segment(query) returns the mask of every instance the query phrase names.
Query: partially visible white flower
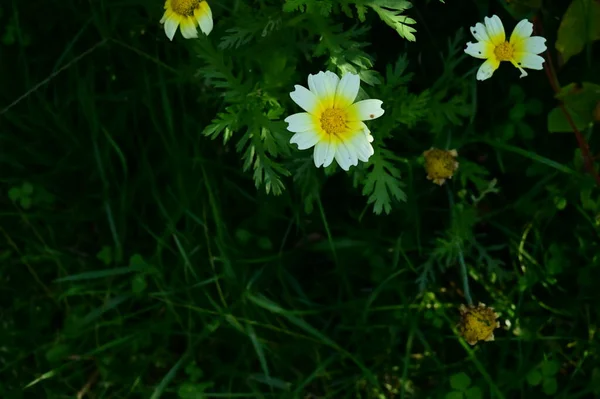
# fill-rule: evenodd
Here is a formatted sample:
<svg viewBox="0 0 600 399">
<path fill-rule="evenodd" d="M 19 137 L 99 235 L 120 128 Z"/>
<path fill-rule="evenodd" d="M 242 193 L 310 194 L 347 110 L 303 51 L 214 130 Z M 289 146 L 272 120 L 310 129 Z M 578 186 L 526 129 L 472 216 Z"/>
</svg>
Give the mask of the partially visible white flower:
<svg viewBox="0 0 600 399">
<path fill-rule="evenodd" d="M 373 99 L 365 100 L 354 103 L 360 87 L 360 79 L 358 75 L 351 73 L 345 73 L 341 79 L 335 73 L 328 71 L 308 76 L 308 89 L 299 85 L 295 85 L 295 90 L 289 94 L 293 101 L 306 111 L 288 116 L 285 120 L 288 124 L 287 130 L 294 133 L 289 143 L 296 143 L 300 150 L 308 149 L 314 146 L 314 162 L 316 167 L 328 167 L 335 159 L 342 169 L 349 170 L 350 166 L 356 166 L 359 160 L 366 163 L 374 151 L 370 143 L 374 140 L 369 130 L 363 121 L 375 119 L 383 115 L 384 111 L 381 107 L 382 101 Z"/>
<path fill-rule="evenodd" d="M 212 12 L 207 2 L 203 0 L 166 0 L 164 7 L 165 12 L 160 22 L 164 24 L 164 29 L 168 38 L 172 40 L 179 26 L 183 37 L 187 39 L 198 37 L 197 28 L 199 26 L 202 32 L 207 35 L 212 31 L 213 25 Z"/>
<path fill-rule="evenodd" d="M 474 43 L 468 42 L 465 52 L 473 57 L 486 60 L 480 67 L 477 73 L 477 80 L 484 80 L 490 78 L 502 61 L 508 61 L 521 71 L 520 78 L 527 76 L 527 72 L 523 68 L 539 70 L 543 69 L 544 58 L 538 55 L 546 51 L 545 38 L 538 36 L 531 36 L 533 32 L 533 24 L 526 20 L 520 21 L 514 29 L 507 43 L 502 22 L 498 16 L 494 15 L 490 18 L 484 17 L 485 24 L 479 23 L 469 29 L 478 42 Z"/>
</svg>

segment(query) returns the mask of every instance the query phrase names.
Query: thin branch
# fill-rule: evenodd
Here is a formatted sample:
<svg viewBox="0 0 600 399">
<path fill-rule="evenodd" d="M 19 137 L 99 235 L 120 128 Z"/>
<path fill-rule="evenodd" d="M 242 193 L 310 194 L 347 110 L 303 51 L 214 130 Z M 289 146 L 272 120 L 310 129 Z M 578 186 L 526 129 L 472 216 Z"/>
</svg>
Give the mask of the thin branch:
<svg viewBox="0 0 600 399">
<path fill-rule="evenodd" d="M 598 186 L 600 186 L 600 177 L 594 165 L 594 159 L 591 155 L 589 145 L 575 124 L 571 115 L 565 106 L 562 100 L 559 100 L 559 106 L 571 128 L 574 133 L 580 149 L 586 170 L 591 175 L 592 175 Z M 547 50 L 544 57 L 546 61 L 543 65 L 550 84 L 553 90 L 557 95 L 560 91 L 560 87 L 550 52 Z M 543 30 L 542 25 L 537 15 L 533 19 L 536 30 L 543 36 Z"/>
</svg>

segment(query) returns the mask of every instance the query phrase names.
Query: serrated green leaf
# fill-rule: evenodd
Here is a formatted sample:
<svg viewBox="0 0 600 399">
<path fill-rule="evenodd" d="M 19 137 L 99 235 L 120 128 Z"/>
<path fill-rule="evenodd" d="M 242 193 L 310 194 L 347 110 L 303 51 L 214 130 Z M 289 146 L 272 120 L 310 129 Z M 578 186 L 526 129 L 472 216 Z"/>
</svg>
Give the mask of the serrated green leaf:
<svg viewBox="0 0 600 399">
<path fill-rule="evenodd" d="M 417 30 L 410 26 L 416 24 L 415 20 L 406 16 L 402 15 L 402 12 L 413 6 L 409 1 L 401 0 L 373 0 L 367 4 L 378 14 L 382 21 L 394 29 L 402 37 L 410 41 L 416 41 L 416 38 L 413 33 Z"/>
<path fill-rule="evenodd" d="M 400 170 L 395 167 L 388 159 L 392 159 L 392 154 L 387 150 L 380 147 L 379 151 L 371 157 L 370 162 L 373 166 L 364 182 L 363 195 L 369 196 L 367 203 L 373 204 L 374 213 L 379 214 L 383 211 L 388 215 L 391 211 L 391 205 L 393 200 L 400 201 L 406 201 L 406 193 L 400 188 L 404 185 L 400 180 Z"/>
</svg>

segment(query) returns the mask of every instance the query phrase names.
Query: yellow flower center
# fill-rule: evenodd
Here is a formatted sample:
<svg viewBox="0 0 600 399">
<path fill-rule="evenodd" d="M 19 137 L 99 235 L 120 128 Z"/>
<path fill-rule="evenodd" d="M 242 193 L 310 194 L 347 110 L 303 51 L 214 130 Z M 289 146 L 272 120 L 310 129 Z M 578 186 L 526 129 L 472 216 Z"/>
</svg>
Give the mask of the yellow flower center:
<svg viewBox="0 0 600 399">
<path fill-rule="evenodd" d="M 499 61 L 508 61 L 512 59 L 513 57 L 514 50 L 511 44 L 510 43 L 505 41 L 505 42 L 499 45 L 494 49 L 494 53 L 496 57 Z"/>
<path fill-rule="evenodd" d="M 322 129 L 328 134 L 337 135 L 343 133 L 346 129 L 346 114 L 343 110 L 334 108 L 329 108 L 322 113 L 320 120 Z"/>
<path fill-rule="evenodd" d="M 438 149 L 432 149 L 424 152 L 425 161 L 425 168 L 429 178 L 435 180 L 441 180 L 451 178 L 456 170 L 458 165 L 455 159 L 456 155 L 457 155 L 455 151 L 450 151 Z"/>
<path fill-rule="evenodd" d="M 180 15 L 185 16 L 193 16 L 195 10 L 199 5 L 202 0 L 171 0 L 171 6 L 174 12 Z"/>
</svg>

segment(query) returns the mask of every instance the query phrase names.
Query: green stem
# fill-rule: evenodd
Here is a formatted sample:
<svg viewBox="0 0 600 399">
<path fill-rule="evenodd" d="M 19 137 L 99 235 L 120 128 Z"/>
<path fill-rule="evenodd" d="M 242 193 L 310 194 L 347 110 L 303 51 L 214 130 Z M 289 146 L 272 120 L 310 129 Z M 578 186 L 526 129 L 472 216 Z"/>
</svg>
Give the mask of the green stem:
<svg viewBox="0 0 600 399">
<path fill-rule="evenodd" d="M 462 249 L 461 243 L 457 241 L 456 246 L 458 250 L 458 256 L 460 267 L 463 286 L 463 291 L 465 299 L 468 305 L 473 305 L 473 303 L 471 295 L 466 264 L 464 260 L 464 255 Z M 451 219 L 454 217 L 453 210 L 455 204 L 454 203 L 453 195 L 450 189 L 448 184 L 446 184 L 446 188 L 450 209 Z"/>
</svg>

